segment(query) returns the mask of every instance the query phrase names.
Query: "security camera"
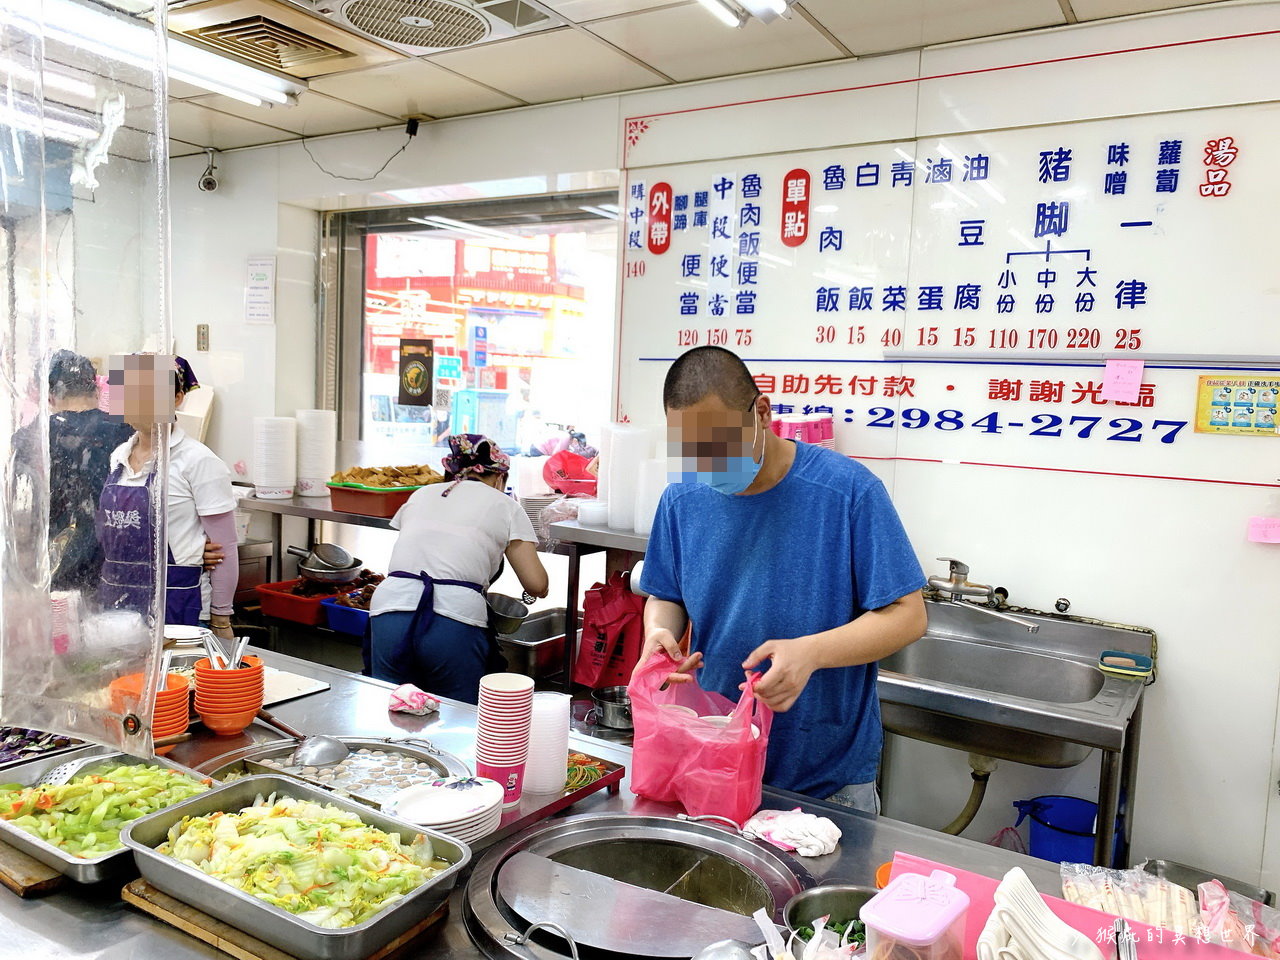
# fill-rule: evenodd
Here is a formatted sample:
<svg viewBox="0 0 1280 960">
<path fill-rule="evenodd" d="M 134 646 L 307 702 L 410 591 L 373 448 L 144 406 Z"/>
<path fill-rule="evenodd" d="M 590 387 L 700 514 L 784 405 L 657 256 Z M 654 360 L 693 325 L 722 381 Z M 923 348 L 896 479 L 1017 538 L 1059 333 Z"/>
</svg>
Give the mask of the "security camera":
<svg viewBox="0 0 1280 960">
<path fill-rule="evenodd" d="M 205 169 L 201 174 L 198 180 L 198 188 L 203 192 L 213 192 L 217 190 L 219 186 L 219 181 L 214 175 L 214 171 L 217 169 L 214 161 L 215 151 L 211 149 L 207 149 L 208 163 Z"/>
</svg>

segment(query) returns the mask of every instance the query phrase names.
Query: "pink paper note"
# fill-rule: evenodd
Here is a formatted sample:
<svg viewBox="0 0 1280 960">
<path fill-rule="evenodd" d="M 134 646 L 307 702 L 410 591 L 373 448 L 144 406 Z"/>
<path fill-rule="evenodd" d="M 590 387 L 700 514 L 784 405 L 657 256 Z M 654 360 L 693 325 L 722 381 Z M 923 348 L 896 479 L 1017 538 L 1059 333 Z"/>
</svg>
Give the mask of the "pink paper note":
<svg viewBox="0 0 1280 960">
<path fill-rule="evenodd" d="M 1249 518 L 1248 529 L 1248 541 L 1263 543 L 1280 543 L 1280 518 L 1256 516 Z"/>
<path fill-rule="evenodd" d="M 1142 381 L 1144 362 L 1140 360 L 1109 360 L 1105 364 L 1103 387 L 1100 394 L 1102 399 L 1130 403 L 1137 402 Z"/>
</svg>

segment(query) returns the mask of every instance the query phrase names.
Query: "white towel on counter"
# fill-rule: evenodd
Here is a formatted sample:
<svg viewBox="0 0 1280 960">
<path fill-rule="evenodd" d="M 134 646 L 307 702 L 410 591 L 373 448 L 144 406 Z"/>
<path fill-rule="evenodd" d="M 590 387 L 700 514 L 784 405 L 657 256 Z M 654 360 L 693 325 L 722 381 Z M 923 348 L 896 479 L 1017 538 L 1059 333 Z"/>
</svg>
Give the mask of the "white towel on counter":
<svg viewBox="0 0 1280 960">
<path fill-rule="evenodd" d="M 840 830 L 830 819 L 802 812 L 799 807 L 791 811 L 763 810 L 754 815 L 746 824 L 743 832 L 750 837 L 764 840 L 784 850 L 808 857 L 822 856 L 834 852 L 842 835 Z"/>
</svg>

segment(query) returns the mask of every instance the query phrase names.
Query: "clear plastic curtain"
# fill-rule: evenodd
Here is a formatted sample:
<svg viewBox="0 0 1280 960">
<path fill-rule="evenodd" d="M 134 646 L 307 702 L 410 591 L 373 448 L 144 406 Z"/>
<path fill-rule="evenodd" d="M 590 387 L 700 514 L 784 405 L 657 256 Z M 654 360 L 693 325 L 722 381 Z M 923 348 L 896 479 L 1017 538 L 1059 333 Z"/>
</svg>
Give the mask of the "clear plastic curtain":
<svg viewBox="0 0 1280 960">
<path fill-rule="evenodd" d="M 104 546 L 101 492 L 108 479 L 110 450 L 130 433 L 129 425 L 106 414 L 110 358 L 143 352 L 168 353 L 170 338 L 167 313 L 167 181 L 163 2 L 156 11 L 148 0 L 0 0 L 0 451 L 0 723 L 68 734 L 145 755 L 151 753 L 150 694 L 158 671 L 164 608 L 166 455 L 167 430 L 159 428 L 158 466 L 123 525 L 137 532 L 129 548 L 143 575 L 130 603 L 102 595 L 101 576 Z M 118 694 L 114 679 L 141 673 L 140 695 Z"/>
</svg>

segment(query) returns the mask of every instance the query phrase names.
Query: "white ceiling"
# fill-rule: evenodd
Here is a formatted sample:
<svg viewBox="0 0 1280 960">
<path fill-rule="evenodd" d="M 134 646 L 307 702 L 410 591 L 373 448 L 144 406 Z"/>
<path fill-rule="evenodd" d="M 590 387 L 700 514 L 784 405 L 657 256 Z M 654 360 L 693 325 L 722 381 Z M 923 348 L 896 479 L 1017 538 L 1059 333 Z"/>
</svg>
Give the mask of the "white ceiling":
<svg viewBox="0 0 1280 960">
<path fill-rule="evenodd" d="M 876 54 L 940 43 L 1192 5 L 1204 0 L 799 0 L 789 18 L 766 25 L 753 20 L 740 30 L 727 29 L 694 0 L 542 0 L 568 22 L 568 26 L 452 51 L 314 79 L 295 107 L 257 108 L 180 84 L 171 85 L 171 154 L 180 157 L 208 148 L 227 149 L 393 125 L 409 116 L 440 118 L 500 110 L 516 106 L 655 87 L 673 83 Z"/>
</svg>

